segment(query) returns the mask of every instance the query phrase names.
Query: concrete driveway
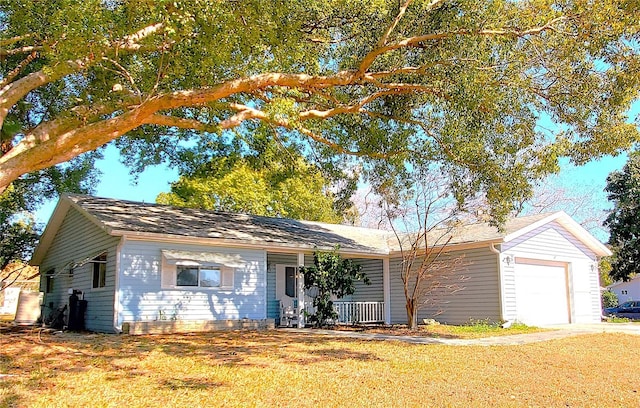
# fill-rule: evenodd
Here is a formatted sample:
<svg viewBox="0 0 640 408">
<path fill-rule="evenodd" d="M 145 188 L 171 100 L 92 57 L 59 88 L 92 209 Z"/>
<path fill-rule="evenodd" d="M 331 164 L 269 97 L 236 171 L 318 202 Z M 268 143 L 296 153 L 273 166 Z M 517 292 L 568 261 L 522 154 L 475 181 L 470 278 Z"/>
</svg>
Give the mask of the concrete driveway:
<svg viewBox="0 0 640 408">
<path fill-rule="evenodd" d="M 402 336 L 373 333 L 354 332 L 333 330 L 307 329 L 282 329 L 290 331 L 304 333 L 311 333 L 333 337 L 342 337 L 366 340 L 389 341 L 398 341 L 415 344 L 438 344 L 464 346 L 471 346 L 475 345 L 484 346 L 516 345 L 547 341 L 557 339 L 585 334 L 602 333 L 620 333 L 640 335 L 640 324 L 624 323 L 594 323 L 592 324 L 577 324 L 557 325 L 545 327 L 553 330 L 542 332 L 482 338 L 478 339 L 453 339 L 413 336 Z"/>
</svg>

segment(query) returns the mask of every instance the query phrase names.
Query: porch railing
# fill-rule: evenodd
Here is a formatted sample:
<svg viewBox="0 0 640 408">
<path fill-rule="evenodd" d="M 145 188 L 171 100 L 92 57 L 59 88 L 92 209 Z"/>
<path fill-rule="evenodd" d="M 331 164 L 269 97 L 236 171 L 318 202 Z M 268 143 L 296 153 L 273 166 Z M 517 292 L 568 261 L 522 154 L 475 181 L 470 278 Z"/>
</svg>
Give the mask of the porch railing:
<svg viewBox="0 0 640 408">
<path fill-rule="evenodd" d="M 334 301 L 333 303 L 334 309 L 338 315 L 338 324 L 354 324 L 361 323 L 365 324 L 370 323 L 384 323 L 384 302 L 363 302 L 341 301 Z"/>
</svg>

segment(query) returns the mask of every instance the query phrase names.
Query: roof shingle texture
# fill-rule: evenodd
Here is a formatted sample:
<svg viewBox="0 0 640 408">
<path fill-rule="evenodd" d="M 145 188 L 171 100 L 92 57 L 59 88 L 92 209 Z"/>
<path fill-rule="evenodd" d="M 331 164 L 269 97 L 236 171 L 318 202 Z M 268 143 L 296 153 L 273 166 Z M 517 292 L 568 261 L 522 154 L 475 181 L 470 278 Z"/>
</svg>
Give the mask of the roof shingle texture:
<svg viewBox="0 0 640 408">
<path fill-rule="evenodd" d="M 108 229 L 136 233 L 163 234 L 176 237 L 211 238 L 255 244 L 274 245 L 309 248 L 328 249 L 340 244 L 341 249 L 359 252 L 386 253 L 399 249 L 397 240 L 393 232 L 389 231 L 315 222 L 185 208 L 154 204 L 79 195 L 68 195 L 69 199 L 80 207 Z M 539 214 L 532 216 L 515 218 L 507 222 L 502 231 L 486 223 L 460 225 L 446 233 L 452 237 L 450 244 L 458 244 L 489 241 L 499 241 L 505 236 L 547 217 L 551 214 Z M 444 230 L 437 230 L 432 232 L 433 239 L 442 235 Z"/>
</svg>

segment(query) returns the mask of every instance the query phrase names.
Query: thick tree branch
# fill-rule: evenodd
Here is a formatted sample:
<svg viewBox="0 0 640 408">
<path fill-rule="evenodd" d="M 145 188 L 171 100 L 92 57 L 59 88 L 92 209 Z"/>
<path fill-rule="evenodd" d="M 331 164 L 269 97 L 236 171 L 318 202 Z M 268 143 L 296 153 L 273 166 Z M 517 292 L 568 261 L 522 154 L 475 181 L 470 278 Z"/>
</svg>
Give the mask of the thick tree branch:
<svg viewBox="0 0 640 408">
<path fill-rule="evenodd" d="M 36 52 L 41 50 L 45 47 L 39 46 L 23 46 L 25 47 L 21 47 L 12 49 L 0 49 L 0 58 L 19 54 L 27 54 L 31 53 L 35 51 Z"/>
<path fill-rule="evenodd" d="M 63 62 L 55 66 L 46 68 L 28 75 L 14 82 L 7 85 L 0 89 L 0 129 L 11 107 L 30 92 L 42 86 L 60 79 L 69 74 L 83 70 L 96 60 L 95 56 L 88 56 Z M 130 51 L 140 50 L 140 46 L 137 42 L 162 30 L 164 26 L 161 22 L 146 27 L 130 35 L 126 36 L 121 40 L 114 44 L 114 48 Z"/>
<path fill-rule="evenodd" d="M 115 48 L 130 51 L 136 51 L 140 50 L 143 46 L 139 42 L 144 39 L 148 37 L 156 34 L 164 30 L 164 23 L 157 23 L 152 25 L 147 26 L 123 38 L 115 44 Z"/>
</svg>

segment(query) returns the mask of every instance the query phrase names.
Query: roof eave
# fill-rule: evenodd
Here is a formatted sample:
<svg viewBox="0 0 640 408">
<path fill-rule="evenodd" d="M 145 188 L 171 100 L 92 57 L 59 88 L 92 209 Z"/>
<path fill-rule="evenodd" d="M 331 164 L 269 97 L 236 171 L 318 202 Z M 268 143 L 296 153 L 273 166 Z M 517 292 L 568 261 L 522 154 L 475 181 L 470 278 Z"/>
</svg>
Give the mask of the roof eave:
<svg viewBox="0 0 640 408">
<path fill-rule="evenodd" d="M 474 249 L 487 247 L 493 244 L 499 244 L 503 243 L 503 239 L 488 239 L 490 240 L 473 241 L 451 244 L 447 244 L 444 249 L 444 252 L 447 252 L 459 250 Z M 390 256 L 398 255 L 402 255 L 402 250 L 397 249 L 389 251 Z M 443 247 L 443 245 L 433 246 L 434 249 Z"/>
<path fill-rule="evenodd" d="M 329 251 L 333 249 L 332 245 L 323 247 L 300 244 L 296 245 L 294 244 L 248 240 L 236 240 L 221 238 L 193 237 L 189 236 L 146 232 L 123 230 L 114 230 L 109 231 L 109 235 L 118 236 L 123 236 L 128 240 L 147 240 L 159 242 L 176 243 L 204 244 L 240 248 L 248 248 L 266 250 L 272 249 L 280 252 L 286 250 L 312 252 L 315 251 Z M 377 255 L 378 256 L 387 256 L 390 251 L 377 248 L 369 247 L 361 250 L 350 248 L 341 248 L 340 253 L 344 255 L 365 256 Z"/>
<path fill-rule="evenodd" d="M 73 208 L 85 217 L 90 220 L 107 233 L 110 233 L 109 228 L 107 227 L 96 218 L 76 203 L 66 194 L 61 194 L 59 199 L 41 237 L 29 263 L 30 265 L 39 266 L 44 258 L 67 214 L 70 208 Z"/>
</svg>

